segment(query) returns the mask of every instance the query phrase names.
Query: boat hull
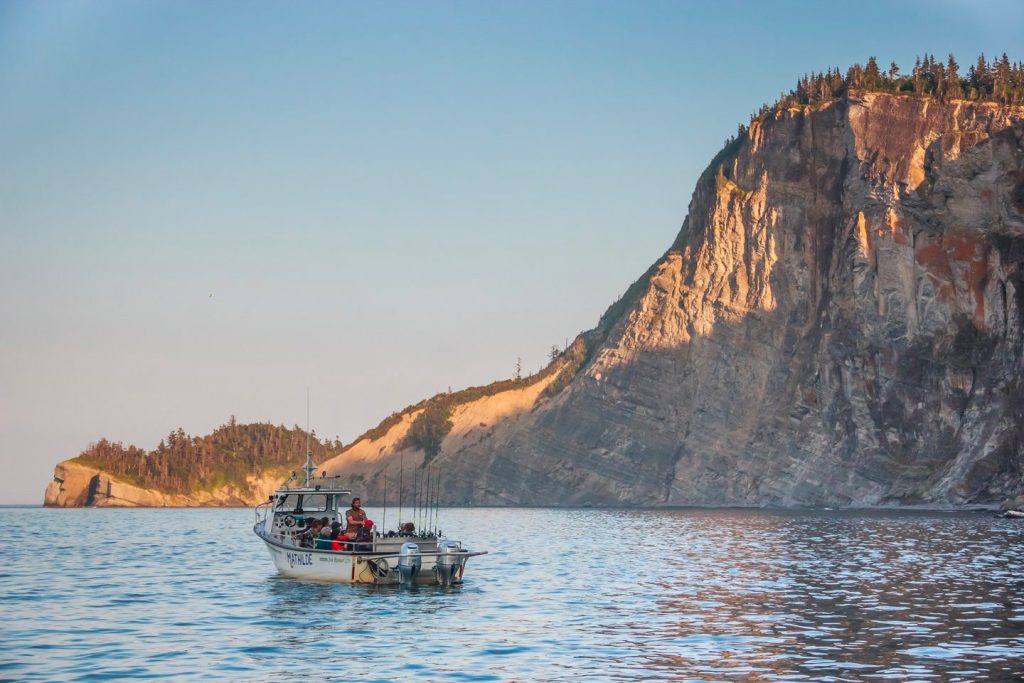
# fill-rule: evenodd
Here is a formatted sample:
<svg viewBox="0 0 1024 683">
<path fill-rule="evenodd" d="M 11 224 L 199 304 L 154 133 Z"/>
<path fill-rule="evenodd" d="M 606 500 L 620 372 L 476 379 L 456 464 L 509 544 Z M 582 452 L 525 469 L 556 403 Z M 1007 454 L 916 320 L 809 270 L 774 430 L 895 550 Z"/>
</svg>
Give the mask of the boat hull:
<svg viewBox="0 0 1024 683">
<path fill-rule="evenodd" d="M 352 584 L 359 583 L 378 585 L 399 584 L 401 579 L 397 570 L 397 559 L 393 553 L 381 552 L 363 554 L 341 551 L 331 551 L 289 547 L 275 543 L 257 534 L 265 544 L 280 575 L 291 578 Z M 413 581 L 416 585 L 433 585 L 442 583 L 435 569 L 435 557 L 425 556 L 422 560 L 421 569 Z M 457 572 L 450 577 L 449 584 L 461 584 L 466 559 L 464 557 Z"/>
</svg>

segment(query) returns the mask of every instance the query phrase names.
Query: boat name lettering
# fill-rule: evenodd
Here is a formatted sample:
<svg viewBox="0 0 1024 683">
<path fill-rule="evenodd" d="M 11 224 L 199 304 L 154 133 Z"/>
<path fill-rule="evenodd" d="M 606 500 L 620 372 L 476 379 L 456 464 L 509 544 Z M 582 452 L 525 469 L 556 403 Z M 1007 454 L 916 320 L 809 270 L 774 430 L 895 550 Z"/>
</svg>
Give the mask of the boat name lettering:
<svg viewBox="0 0 1024 683">
<path fill-rule="evenodd" d="M 298 565 L 312 565 L 312 553 L 301 553 L 287 552 L 287 558 L 291 567 Z"/>
</svg>

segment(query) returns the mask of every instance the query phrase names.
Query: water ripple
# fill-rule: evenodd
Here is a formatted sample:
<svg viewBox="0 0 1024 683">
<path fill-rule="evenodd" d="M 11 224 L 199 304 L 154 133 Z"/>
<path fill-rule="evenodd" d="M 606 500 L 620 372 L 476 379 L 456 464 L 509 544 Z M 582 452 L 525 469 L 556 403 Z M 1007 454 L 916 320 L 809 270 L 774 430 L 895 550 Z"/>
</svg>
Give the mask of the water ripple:
<svg viewBox="0 0 1024 683">
<path fill-rule="evenodd" d="M 0 508 L 8 533 L 0 541 L 0 600 L 6 620 L 0 647 L 0 678 L 18 680 L 203 679 L 276 681 L 280 678 L 385 681 L 417 677 L 429 680 L 754 680 L 758 681 L 1013 680 L 1024 674 L 1024 584 L 1018 563 L 1024 524 L 977 514 L 724 511 L 524 510 L 450 510 L 442 521 L 493 554 L 471 561 L 463 587 L 401 589 L 299 582 L 276 576 L 266 552 L 250 532 L 248 510 L 52 510 Z M 58 544 L 46 529 L 62 529 Z"/>
</svg>

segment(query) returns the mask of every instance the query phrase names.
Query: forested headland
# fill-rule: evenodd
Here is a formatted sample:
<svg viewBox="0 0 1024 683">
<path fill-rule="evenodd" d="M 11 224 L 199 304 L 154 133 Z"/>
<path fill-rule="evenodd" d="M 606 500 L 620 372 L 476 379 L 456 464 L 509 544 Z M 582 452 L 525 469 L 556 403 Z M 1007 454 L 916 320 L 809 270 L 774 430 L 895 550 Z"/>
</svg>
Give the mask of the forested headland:
<svg viewBox="0 0 1024 683">
<path fill-rule="evenodd" d="M 291 428 L 267 423 L 238 424 L 233 418 L 206 436 L 192 437 L 179 428 L 166 436 L 154 450 L 147 451 L 139 447 L 101 439 L 84 450 L 73 462 L 94 467 L 136 486 L 172 493 L 188 494 L 195 491 L 229 485 L 243 489 L 248 488 L 247 477 L 270 471 L 288 472 L 301 466 L 305 462 L 306 446 L 306 432 L 297 426 Z M 339 441 L 322 441 L 312 432 L 308 441 L 315 462 L 321 462 L 335 455 L 343 447 Z"/>
</svg>

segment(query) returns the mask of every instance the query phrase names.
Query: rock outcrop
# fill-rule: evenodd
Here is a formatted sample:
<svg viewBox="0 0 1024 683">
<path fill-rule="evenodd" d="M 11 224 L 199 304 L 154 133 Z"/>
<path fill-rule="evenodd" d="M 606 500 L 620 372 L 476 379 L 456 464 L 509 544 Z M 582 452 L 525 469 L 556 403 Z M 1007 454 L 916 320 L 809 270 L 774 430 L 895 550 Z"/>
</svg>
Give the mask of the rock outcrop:
<svg viewBox="0 0 1024 683">
<path fill-rule="evenodd" d="M 186 494 L 170 493 L 154 489 L 142 488 L 121 480 L 96 468 L 66 460 L 55 467 L 54 478 L 47 486 L 44 497 L 44 506 L 51 507 L 224 507 L 251 506 L 266 500 L 280 483 L 282 478 L 279 473 L 266 473 L 248 478 L 249 488 L 244 490 L 234 486 L 226 485 L 207 490 L 201 490 Z"/>
<path fill-rule="evenodd" d="M 686 220 L 674 244 L 579 343 L 586 347 L 586 359 L 566 382 L 559 367 L 534 388 L 518 389 L 454 406 L 451 429 L 431 463 L 443 475 L 442 502 L 461 504 L 779 505 L 784 506 L 991 505 L 1024 493 L 1024 128 L 1022 107 L 876 93 L 852 93 L 822 106 L 789 109 L 757 121 L 715 161 L 697 184 Z M 400 460 L 408 472 L 428 459 L 403 438 L 416 414 L 411 411 L 325 464 L 379 500 L 386 471 L 393 495 Z"/>
</svg>

